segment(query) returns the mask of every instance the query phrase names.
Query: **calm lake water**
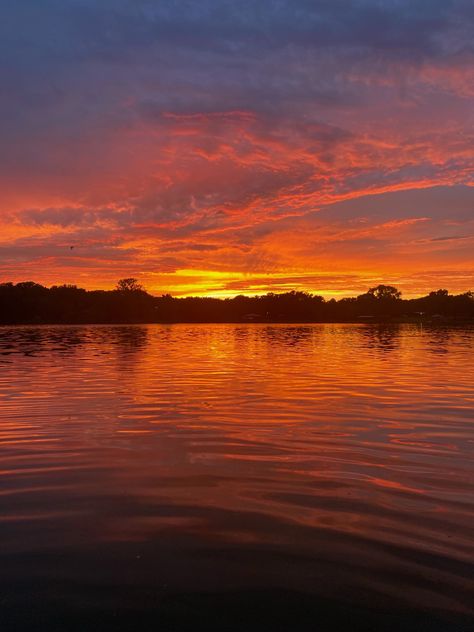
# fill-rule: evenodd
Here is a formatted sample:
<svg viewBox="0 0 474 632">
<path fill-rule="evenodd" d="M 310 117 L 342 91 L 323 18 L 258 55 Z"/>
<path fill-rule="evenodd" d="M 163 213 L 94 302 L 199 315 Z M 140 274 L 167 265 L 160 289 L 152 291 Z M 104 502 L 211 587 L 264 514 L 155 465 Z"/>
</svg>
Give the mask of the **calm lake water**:
<svg viewBox="0 0 474 632">
<path fill-rule="evenodd" d="M 182 630 L 186 622 L 223 624 L 221 629 L 248 629 L 249 620 L 263 630 L 329 629 L 336 623 L 346 629 L 465 630 L 472 621 L 474 554 L 474 328 L 361 325 L 250 325 L 218 325 L 31 327 L 0 328 L 0 622 L 3 630 L 43 630 L 164 629 Z"/>
</svg>

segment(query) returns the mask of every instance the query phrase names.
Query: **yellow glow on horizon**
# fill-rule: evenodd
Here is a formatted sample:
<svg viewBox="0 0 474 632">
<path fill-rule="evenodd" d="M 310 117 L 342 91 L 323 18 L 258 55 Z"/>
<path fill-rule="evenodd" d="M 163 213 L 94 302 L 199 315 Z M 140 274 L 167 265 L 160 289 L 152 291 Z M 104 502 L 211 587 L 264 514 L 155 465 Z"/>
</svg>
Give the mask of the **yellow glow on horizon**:
<svg viewBox="0 0 474 632">
<path fill-rule="evenodd" d="M 367 280 L 362 278 L 356 288 L 349 287 L 342 290 L 331 288 L 328 282 L 317 286 L 309 280 L 304 280 L 305 275 L 316 275 L 322 279 L 334 275 L 317 271 L 307 272 L 296 271 L 273 273 L 263 272 L 251 273 L 238 271 L 205 270 L 191 269 L 180 269 L 173 272 L 146 275 L 140 280 L 149 292 L 156 295 L 169 294 L 178 297 L 184 297 L 191 296 L 217 298 L 231 298 L 238 295 L 255 296 L 265 294 L 269 292 L 280 293 L 291 291 L 303 291 L 323 296 L 327 299 L 353 296 L 366 291 L 378 275 L 374 274 L 367 275 Z M 228 284 L 242 282 L 238 287 L 228 287 Z"/>
</svg>

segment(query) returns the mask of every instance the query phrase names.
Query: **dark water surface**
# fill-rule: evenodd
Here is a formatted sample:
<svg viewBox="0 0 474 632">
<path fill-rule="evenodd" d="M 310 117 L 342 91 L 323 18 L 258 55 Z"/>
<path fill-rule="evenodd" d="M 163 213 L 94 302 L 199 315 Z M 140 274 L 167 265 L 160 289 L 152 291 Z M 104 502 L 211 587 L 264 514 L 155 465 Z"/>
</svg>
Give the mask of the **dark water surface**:
<svg viewBox="0 0 474 632">
<path fill-rule="evenodd" d="M 142 326 L 28 327 L 0 328 L 0 626 L 2 630 L 162 630 L 215 625 L 221 629 L 302 630 L 359 629 L 468 630 L 472 621 L 474 554 L 474 328 L 421 328 L 417 326 L 339 325 L 154 325 Z"/>
</svg>

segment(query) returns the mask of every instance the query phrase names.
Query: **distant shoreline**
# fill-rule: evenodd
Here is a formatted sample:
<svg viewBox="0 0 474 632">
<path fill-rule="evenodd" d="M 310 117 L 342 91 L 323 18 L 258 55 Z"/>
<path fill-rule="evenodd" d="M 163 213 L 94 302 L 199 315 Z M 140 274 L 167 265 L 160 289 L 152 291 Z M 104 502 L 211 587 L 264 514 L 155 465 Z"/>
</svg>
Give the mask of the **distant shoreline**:
<svg viewBox="0 0 474 632">
<path fill-rule="evenodd" d="M 57 326 L 106 326 L 115 325 L 119 326 L 132 325 L 244 325 L 293 325 L 298 326 L 331 324 L 362 325 L 401 325 L 405 324 L 441 326 L 468 325 L 474 325 L 474 318 L 462 319 L 456 318 L 439 320 L 430 318 L 410 319 L 405 319 L 335 320 L 255 320 L 251 321 L 239 320 L 178 320 L 174 321 L 166 320 L 143 321 L 131 320 L 91 321 L 42 321 L 0 322 L 0 327 Z"/>
<path fill-rule="evenodd" d="M 321 296 L 295 290 L 279 294 L 273 293 L 252 297 L 241 295 L 231 298 L 192 297 L 176 298 L 169 295 L 153 296 L 144 290 L 134 278 L 120 280 L 115 290 L 87 290 L 69 285 L 46 287 L 30 281 L 21 283 L 0 283 L 0 325 L 172 324 L 224 323 L 243 324 L 307 324 L 366 323 L 389 324 L 459 324 L 474 323 L 474 292 L 452 295 L 445 289 L 439 289 L 417 299 L 403 299 L 397 288 L 387 285 L 379 285 L 356 297 L 326 300 Z"/>
</svg>

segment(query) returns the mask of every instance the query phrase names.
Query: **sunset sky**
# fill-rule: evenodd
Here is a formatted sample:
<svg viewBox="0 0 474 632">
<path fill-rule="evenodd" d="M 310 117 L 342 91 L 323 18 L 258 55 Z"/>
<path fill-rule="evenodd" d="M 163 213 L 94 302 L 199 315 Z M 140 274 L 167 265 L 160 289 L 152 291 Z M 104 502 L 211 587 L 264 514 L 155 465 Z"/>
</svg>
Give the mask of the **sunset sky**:
<svg viewBox="0 0 474 632">
<path fill-rule="evenodd" d="M 32 280 L 48 285 L 70 282 L 88 288 L 111 288 L 121 276 L 135 276 L 152 293 L 227 295 L 305 289 L 328 297 L 357 294 L 380 282 L 393 283 L 408 297 L 443 287 L 455 292 L 474 289 L 474 1 L 466 0 L 20 0 L 1 3 L 0 64 L 0 282 Z"/>
</svg>

